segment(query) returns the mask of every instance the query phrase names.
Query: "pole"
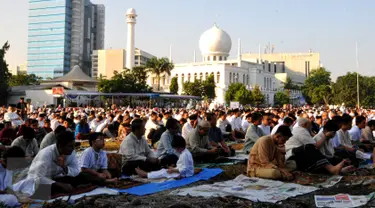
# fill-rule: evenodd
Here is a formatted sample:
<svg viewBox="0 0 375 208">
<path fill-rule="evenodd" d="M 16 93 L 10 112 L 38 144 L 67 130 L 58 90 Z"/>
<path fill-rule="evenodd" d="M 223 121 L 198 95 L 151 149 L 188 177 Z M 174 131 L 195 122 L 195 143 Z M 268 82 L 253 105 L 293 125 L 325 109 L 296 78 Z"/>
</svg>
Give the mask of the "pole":
<svg viewBox="0 0 375 208">
<path fill-rule="evenodd" d="M 360 107 L 360 103 L 359 88 L 359 67 L 358 52 L 358 42 L 356 42 L 356 66 L 357 70 L 356 68 L 357 74 L 357 103 L 359 109 Z"/>
</svg>

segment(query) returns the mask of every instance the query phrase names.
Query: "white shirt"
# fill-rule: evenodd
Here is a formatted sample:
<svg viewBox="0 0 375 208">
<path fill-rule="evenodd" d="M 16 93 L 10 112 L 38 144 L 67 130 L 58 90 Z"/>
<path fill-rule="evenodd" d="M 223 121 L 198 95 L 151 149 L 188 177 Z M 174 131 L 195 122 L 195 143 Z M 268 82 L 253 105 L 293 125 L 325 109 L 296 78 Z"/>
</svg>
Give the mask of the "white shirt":
<svg viewBox="0 0 375 208">
<path fill-rule="evenodd" d="M 176 165 L 176 169 L 178 169 L 180 173 L 180 176 L 185 177 L 189 177 L 194 175 L 194 162 L 192 156 L 192 155 L 188 149 L 186 147 L 185 150 L 181 152 L 181 153 L 178 160 Z"/>
<path fill-rule="evenodd" d="M 100 124 L 96 127 L 96 130 L 94 131 L 99 133 L 103 131 L 103 129 L 108 125 L 106 124 L 108 123 L 104 122 Z"/>
<path fill-rule="evenodd" d="M 145 129 L 145 135 L 146 139 L 149 133 L 150 133 L 151 129 L 153 129 L 157 130 L 159 127 L 159 125 L 158 125 L 156 120 L 155 122 L 151 120 L 151 118 L 146 122 Z"/>
<path fill-rule="evenodd" d="M 90 147 L 86 149 L 81 156 L 79 163 L 79 164 L 81 168 L 85 168 L 92 169 L 96 171 L 101 170 L 106 170 L 108 165 L 107 164 L 107 155 L 105 151 L 101 150 L 98 152 L 97 152 L 91 147 Z"/>
<path fill-rule="evenodd" d="M 19 115 L 17 113 L 13 112 L 9 112 L 4 114 L 4 120 L 8 122 L 11 122 L 13 127 L 19 126 L 23 124 L 23 122 Z M 19 119 L 21 120 L 18 120 Z"/>
<path fill-rule="evenodd" d="M 68 169 L 68 173 L 64 174 L 63 168 L 57 165 L 57 159 L 60 155 L 57 149 L 56 143 L 41 150 L 33 160 L 28 173 L 27 179 L 34 179 L 35 184 L 52 184 L 56 181 L 52 180 L 55 178 L 66 176 L 76 177 L 80 172 L 80 169 L 78 163 L 75 151 L 73 151 L 71 155 L 65 156 L 65 164 Z"/>
<path fill-rule="evenodd" d="M 186 123 L 185 123 L 182 129 L 182 137 L 186 139 L 189 134 L 193 129 L 194 131 L 194 127 L 190 124 L 190 120 Z"/>
<path fill-rule="evenodd" d="M 12 174 L 13 174 L 11 170 L 5 169 L 0 163 L 0 191 L 4 191 L 8 188 L 12 189 Z"/>
<path fill-rule="evenodd" d="M 90 128 L 92 131 L 96 131 L 97 127 L 101 124 L 104 123 L 104 120 L 98 122 L 97 119 L 93 119 L 90 123 Z"/>
<path fill-rule="evenodd" d="M 315 141 L 310 134 L 308 130 L 302 127 L 296 127 L 292 132 L 293 136 L 285 143 L 286 155 L 286 161 L 290 156 L 294 155 L 292 153 L 292 149 L 299 147 L 303 145 L 309 144 L 313 144 L 317 143 Z"/>
<path fill-rule="evenodd" d="M 242 125 L 242 129 L 246 132 L 246 131 L 250 124 L 246 119 L 243 119 L 242 122 L 241 127 Z"/>
<path fill-rule="evenodd" d="M 271 132 L 271 135 L 277 134 L 276 133 L 279 127 L 283 125 L 283 123 L 280 123 L 275 126 L 274 127 Z"/>
<path fill-rule="evenodd" d="M 224 134 L 228 134 L 231 132 L 226 132 L 226 127 L 229 123 L 227 119 L 223 120 L 221 118 L 217 120 L 217 127 L 220 128 L 221 132 Z"/>
<path fill-rule="evenodd" d="M 40 128 L 43 128 L 44 126 L 44 120 L 39 121 L 41 120 L 39 120 L 38 123 Z"/>
<path fill-rule="evenodd" d="M 362 130 L 360 129 L 359 128 L 357 125 L 353 126 L 349 131 L 350 137 L 351 135 L 351 140 L 354 141 L 359 141 L 361 138 L 362 134 Z"/>
<path fill-rule="evenodd" d="M 51 129 L 54 131 L 58 126 L 62 125 L 57 119 L 53 119 L 51 122 Z"/>
<path fill-rule="evenodd" d="M 262 124 L 258 126 L 261 130 L 262 128 L 262 132 L 263 131 L 265 135 L 270 135 L 271 133 L 271 131 L 270 126 L 265 126 L 262 122 Z"/>
<path fill-rule="evenodd" d="M 334 151 L 335 153 L 334 147 L 332 141 L 332 139 L 326 139 L 319 149 L 321 153 L 325 156 L 329 158 L 333 158 L 334 156 Z M 312 138 L 317 142 L 320 141 L 320 140 L 325 138 L 325 136 L 323 132 L 321 133 L 319 133 Z"/>
<path fill-rule="evenodd" d="M 239 117 L 232 116 L 231 123 L 230 123 L 232 127 L 232 130 L 238 130 L 242 129 L 242 119 Z"/>
</svg>

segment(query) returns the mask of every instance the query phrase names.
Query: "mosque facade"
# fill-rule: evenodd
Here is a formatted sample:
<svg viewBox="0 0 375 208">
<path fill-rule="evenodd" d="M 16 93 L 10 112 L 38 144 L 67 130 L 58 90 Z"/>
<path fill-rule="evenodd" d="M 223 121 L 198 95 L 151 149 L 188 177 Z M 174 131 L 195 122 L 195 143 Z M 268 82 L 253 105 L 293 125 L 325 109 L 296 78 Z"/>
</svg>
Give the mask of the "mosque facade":
<svg viewBox="0 0 375 208">
<path fill-rule="evenodd" d="M 174 63 L 175 66 L 171 73 L 170 77 L 166 74 L 161 76 L 160 85 L 160 91 L 169 92 L 169 86 L 172 78 L 177 77 L 179 89 L 177 94 L 183 94 L 183 83 L 188 81 L 193 82 L 197 79 L 205 80 L 210 75 L 214 75 L 216 86 L 215 90 L 216 94 L 215 102 L 221 104 L 225 104 L 225 93 L 231 83 L 242 83 L 251 91 L 255 86 L 259 86 L 262 92 L 265 96 L 266 104 L 272 105 L 274 101 L 274 96 L 283 84 L 276 76 L 282 74 L 282 67 L 280 64 L 259 60 L 261 59 L 245 60 L 241 59 L 241 52 L 240 39 L 239 44 L 237 58 L 229 59 L 230 53 L 232 46 L 232 40 L 228 33 L 221 29 L 215 24 L 214 26 L 203 33 L 200 38 L 199 42 L 199 46 L 202 57 L 202 61 L 198 63 L 195 59 L 192 63 Z M 157 80 L 155 75 L 149 74 L 148 83 L 153 89 L 157 89 Z"/>
</svg>

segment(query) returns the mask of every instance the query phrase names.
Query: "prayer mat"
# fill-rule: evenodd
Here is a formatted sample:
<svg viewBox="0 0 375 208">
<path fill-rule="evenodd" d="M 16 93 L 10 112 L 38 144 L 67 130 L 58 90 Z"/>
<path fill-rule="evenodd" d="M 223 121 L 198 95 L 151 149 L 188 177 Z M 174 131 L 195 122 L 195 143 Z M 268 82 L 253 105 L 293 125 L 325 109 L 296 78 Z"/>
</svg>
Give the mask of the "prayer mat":
<svg viewBox="0 0 375 208">
<path fill-rule="evenodd" d="M 108 188 L 119 189 L 127 189 L 137 186 L 143 185 L 144 183 L 138 181 L 130 180 L 119 180 L 114 184 L 107 185 Z"/>
<path fill-rule="evenodd" d="M 142 196 L 151 194 L 167 190 L 184 186 L 202 180 L 209 180 L 209 179 L 218 175 L 223 172 L 222 169 L 218 168 L 214 169 L 208 169 L 204 168 L 199 174 L 189 177 L 177 180 L 168 181 L 160 183 L 151 183 L 139 186 L 124 190 L 119 190 L 120 193 L 127 193 L 139 196 Z"/>
<path fill-rule="evenodd" d="M 51 199 L 55 199 L 59 197 L 61 197 L 73 195 L 77 195 L 85 193 L 92 191 L 97 188 L 99 187 L 95 185 L 83 185 L 85 186 L 78 187 L 71 193 L 61 193 L 53 194 L 55 195 L 51 196 Z"/>
<path fill-rule="evenodd" d="M 108 166 L 108 170 L 112 175 L 114 177 L 120 177 L 122 168 L 122 155 L 115 153 L 107 153 Z"/>
</svg>

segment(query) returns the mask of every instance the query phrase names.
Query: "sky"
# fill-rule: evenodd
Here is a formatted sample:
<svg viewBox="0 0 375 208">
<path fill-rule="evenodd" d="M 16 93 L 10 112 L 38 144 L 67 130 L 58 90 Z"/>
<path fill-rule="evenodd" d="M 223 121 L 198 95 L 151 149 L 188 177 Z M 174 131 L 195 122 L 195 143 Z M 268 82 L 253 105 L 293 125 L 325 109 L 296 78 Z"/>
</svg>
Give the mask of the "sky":
<svg viewBox="0 0 375 208">
<path fill-rule="evenodd" d="M 354 1 L 350 0 L 317 0 L 313 1 L 303 0 L 236 0 L 232 1 L 224 0 L 131 0 L 92 0 L 93 3 L 104 4 L 106 8 L 105 49 L 115 49 L 126 48 L 126 10 L 131 7 L 136 9 L 138 15 L 137 19 L 135 43 L 136 47 L 159 57 L 169 57 L 170 44 L 172 48 L 172 58 L 174 63 L 192 62 L 195 49 L 199 58 L 199 48 L 198 44 L 200 35 L 215 23 L 231 36 L 232 42 L 231 57 L 235 57 L 237 53 L 237 41 L 240 37 L 242 44 L 242 52 L 248 52 L 257 53 L 259 44 L 262 48 L 269 43 L 275 45 L 275 52 L 307 52 L 311 49 L 321 54 L 321 62 L 332 74 L 333 79 L 350 71 L 357 71 L 362 74 L 375 76 L 375 67 L 373 63 L 375 43 L 375 1 L 371 0 Z M 11 47 L 6 57 L 8 63 L 12 68 L 27 61 L 27 40 L 28 0 L 0 0 L 0 45 L 9 40 Z M 357 70 L 356 57 L 356 42 L 358 42 L 358 55 L 359 67 Z"/>
</svg>

